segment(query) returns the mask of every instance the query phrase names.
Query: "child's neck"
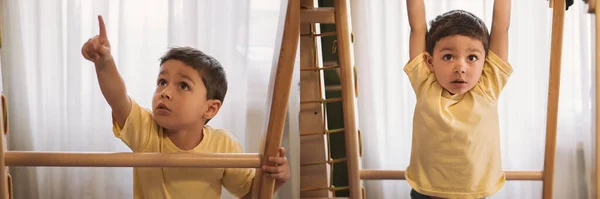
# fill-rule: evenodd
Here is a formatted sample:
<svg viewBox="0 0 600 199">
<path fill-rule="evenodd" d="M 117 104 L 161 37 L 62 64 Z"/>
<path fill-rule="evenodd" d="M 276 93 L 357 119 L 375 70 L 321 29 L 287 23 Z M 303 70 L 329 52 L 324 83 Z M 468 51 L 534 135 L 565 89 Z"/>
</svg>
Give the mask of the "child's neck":
<svg viewBox="0 0 600 199">
<path fill-rule="evenodd" d="M 168 137 L 179 149 L 184 150 L 191 150 L 195 148 L 203 140 L 204 134 L 203 129 L 204 125 L 194 125 L 194 127 L 190 127 L 174 130 L 164 129 L 164 130 Z"/>
</svg>

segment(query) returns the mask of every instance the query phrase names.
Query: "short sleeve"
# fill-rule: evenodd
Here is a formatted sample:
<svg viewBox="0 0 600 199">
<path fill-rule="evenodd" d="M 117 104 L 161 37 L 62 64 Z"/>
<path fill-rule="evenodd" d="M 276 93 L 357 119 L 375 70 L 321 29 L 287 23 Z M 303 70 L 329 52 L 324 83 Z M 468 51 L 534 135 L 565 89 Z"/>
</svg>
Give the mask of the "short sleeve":
<svg viewBox="0 0 600 199">
<path fill-rule="evenodd" d="M 507 82 L 513 71 L 512 66 L 504 61 L 495 54 L 490 50 L 482 71 L 482 75 L 479 82 L 479 85 L 483 91 L 490 99 L 494 100 L 498 100 L 500 93 L 503 89 Z"/>
<path fill-rule="evenodd" d="M 113 117 L 113 132 L 116 137 L 120 139 L 134 152 L 140 152 L 143 148 L 148 142 L 154 123 L 152 115 L 150 111 L 141 107 L 131 98 L 131 110 L 124 124 L 122 130 L 119 125 Z"/>
<path fill-rule="evenodd" d="M 404 66 L 404 70 L 407 75 L 415 93 L 417 97 L 423 88 L 424 83 L 425 84 L 432 73 L 431 72 L 428 68 L 426 63 L 425 56 L 425 52 L 423 52 L 411 60 Z"/>
<path fill-rule="evenodd" d="M 224 175 L 223 180 L 223 185 L 226 189 L 228 191 L 236 197 L 240 198 L 249 193 L 252 185 L 255 174 L 255 169 L 251 168 L 226 168 L 223 175 Z M 244 153 L 240 143 L 236 143 L 232 143 L 234 151 L 233 149 L 232 153 Z"/>
</svg>

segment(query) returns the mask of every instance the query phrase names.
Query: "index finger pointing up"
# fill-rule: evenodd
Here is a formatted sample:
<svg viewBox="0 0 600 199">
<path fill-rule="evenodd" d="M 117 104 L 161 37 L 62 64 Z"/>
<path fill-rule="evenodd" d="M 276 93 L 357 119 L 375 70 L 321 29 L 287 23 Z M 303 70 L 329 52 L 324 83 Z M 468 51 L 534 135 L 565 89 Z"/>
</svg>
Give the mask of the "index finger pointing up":
<svg viewBox="0 0 600 199">
<path fill-rule="evenodd" d="M 103 19 L 101 15 L 98 16 L 99 24 L 99 36 L 102 37 L 106 38 L 107 37 L 106 34 L 106 30 L 105 25 Z"/>
</svg>

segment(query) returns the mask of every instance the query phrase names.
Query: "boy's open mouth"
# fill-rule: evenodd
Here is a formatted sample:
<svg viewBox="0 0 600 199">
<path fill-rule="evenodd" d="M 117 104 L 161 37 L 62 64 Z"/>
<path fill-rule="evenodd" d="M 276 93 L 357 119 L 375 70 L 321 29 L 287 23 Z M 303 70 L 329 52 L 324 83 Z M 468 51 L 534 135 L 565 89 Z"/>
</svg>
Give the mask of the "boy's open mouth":
<svg viewBox="0 0 600 199">
<path fill-rule="evenodd" d="M 453 84 L 466 84 L 467 82 L 461 79 L 458 79 L 451 82 Z"/>
<path fill-rule="evenodd" d="M 162 110 L 172 111 L 165 105 L 167 104 L 161 103 L 160 102 L 157 106 L 157 109 L 164 109 Z"/>
</svg>

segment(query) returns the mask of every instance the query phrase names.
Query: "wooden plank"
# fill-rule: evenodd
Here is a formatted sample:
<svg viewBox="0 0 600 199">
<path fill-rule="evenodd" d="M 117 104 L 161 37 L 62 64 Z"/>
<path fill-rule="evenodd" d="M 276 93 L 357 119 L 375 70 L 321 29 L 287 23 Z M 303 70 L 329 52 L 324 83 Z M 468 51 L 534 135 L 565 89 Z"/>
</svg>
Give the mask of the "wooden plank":
<svg viewBox="0 0 600 199">
<path fill-rule="evenodd" d="M 553 8 L 552 37 L 551 43 L 550 62 L 549 87 L 548 96 L 546 131 L 545 156 L 543 182 L 543 199 L 553 199 L 553 194 L 555 163 L 556 143 L 558 111 L 559 97 L 560 79 L 562 55 L 562 45 L 564 25 L 565 1 L 560 0 L 558 1 L 554 1 Z"/>
<path fill-rule="evenodd" d="M 331 181 L 330 176 L 330 167 L 326 164 L 317 164 L 319 165 L 301 166 L 300 190 L 312 190 L 310 191 L 301 191 L 300 197 L 331 197 L 332 193 L 329 189 L 323 189 L 315 190 L 316 188 L 329 187 Z M 301 164 L 308 164 L 318 162 L 326 162 L 328 154 L 327 148 L 328 144 L 324 134 L 319 135 L 301 136 L 300 140 L 301 146 Z M 305 103 L 301 105 L 300 120 L 300 133 L 314 133 L 324 131 L 325 127 L 323 115 L 323 105 L 319 103 Z M 300 85 L 301 101 L 313 100 L 322 98 L 322 84 L 320 72 L 304 71 L 299 75 L 301 76 Z M 300 40 L 300 70 L 318 67 L 317 59 L 318 55 L 317 46 L 317 38 L 302 36 Z M 317 29 L 316 23 L 301 23 L 300 30 L 301 34 L 309 34 Z M 301 0 L 301 7 L 306 8 L 314 8 L 314 0 Z M 301 12 L 301 19 L 309 15 L 314 13 Z"/>
<path fill-rule="evenodd" d="M 366 169 L 362 169 L 360 172 L 361 179 L 364 180 L 405 180 L 405 171 L 401 170 L 380 170 Z M 543 178 L 543 171 L 505 171 L 507 181 L 508 180 L 524 180 L 541 181 Z"/>
<path fill-rule="evenodd" d="M 301 23 L 314 23 L 331 24 L 335 23 L 335 21 L 334 8 L 328 7 L 323 7 L 319 8 L 309 8 L 301 9 Z"/>
<path fill-rule="evenodd" d="M 269 103 L 270 103 L 267 128 L 263 144 L 261 147 L 262 161 L 262 165 L 268 165 L 268 157 L 273 157 L 277 156 L 281 144 L 287 111 L 287 106 L 290 94 L 296 56 L 300 34 L 300 5 L 299 0 L 289 0 L 286 2 L 282 2 L 282 12 L 276 42 L 276 46 L 272 72 L 269 87 Z M 264 174 L 261 169 L 257 169 L 254 183 L 252 197 L 254 198 L 269 199 L 273 198 L 275 180 L 267 175 Z"/>
<path fill-rule="evenodd" d="M 360 170 L 360 163 L 357 125 L 356 121 L 355 104 L 354 73 L 352 63 L 352 49 L 350 37 L 351 32 L 349 23 L 350 17 L 348 0 L 334 0 L 335 14 L 335 22 L 337 34 L 338 62 L 340 66 L 340 74 L 342 90 L 342 99 L 345 134 L 348 175 L 349 192 L 350 198 L 357 199 L 361 199 L 362 195 L 359 172 Z"/>
<path fill-rule="evenodd" d="M 300 189 L 305 191 L 301 191 L 300 197 L 331 197 L 332 193 L 329 189 L 318 189 L 320 188 L 329 187 L 331 183 L 331 178 L 330 180 L 331 172 L 328 164 L 322 163 L 324 164 L 308 165 L 301 165 L 301 185 Z M 327 151 L 324 145 L 326 145 L 326 141 L 324 135 L 313 135 L 309 136 L 301 136 L 301 164 L 306 164 L 326 162 L 327 158 Z"/>
</svg>

